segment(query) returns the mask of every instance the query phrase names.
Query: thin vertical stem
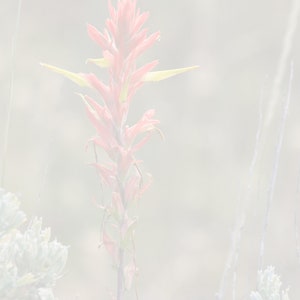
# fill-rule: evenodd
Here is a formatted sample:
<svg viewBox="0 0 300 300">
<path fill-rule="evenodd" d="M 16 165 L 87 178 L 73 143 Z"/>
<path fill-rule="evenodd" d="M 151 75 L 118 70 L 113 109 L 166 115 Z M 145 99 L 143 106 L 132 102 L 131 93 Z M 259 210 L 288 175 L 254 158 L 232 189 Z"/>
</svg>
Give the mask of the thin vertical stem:
<svg viewBox="0 0 300 300">
<path fill-rule="evenodd" d="M 288 63 L 288 61 L 292 47 L 297 27 L 300 11 L 300 0 L 294 0 L 293 5 L 291 8 L 283 43 L 283 46 L 278 64 L 276 73 L 274 81 L 274 84 L 272 92 L 265 122 L 265 127 L 269 127 L 274 114 L 278 100 L 280 95 L 281 85 L 285 75 Z"/>
<path fill-rule="evenodd" d="M 288 112 L 290 102 L 292 85 L 293 75 L 293 63 L 291 63 L 291 68 L 289 81 L 288 92 L 286 99 L 282 116 L 282 119 L 279 131 L 279 135 L 276 150 L 272 173 L 268 190 L 267 202 L 265 214 L 261 241 L 260 248 L 259 267 L 262 271 L 263 265 L 263 259 L 265 247 L 265 241 L 270 215 L 270 211 L 271 205 L 273 201 L 276 182 L 278 171 L 279 161 L 283 140 L 285 128 Z"/>
<path fill-rule="evenodd" d="M 14 92 L 15 70 L 15 63 L 17 43 L 17 39 L 19 28 L 21 15 L 22 1 L 23 0 L 19 0 L 18 5 L 17 15 L 15 29 L 12 40 L 12 47 L 11 56 L 12 64 L 10 80 L 10 95 L 8 105 L 7 115 L 4 134 L 3 153 L 1 179 L 0 183 L 2 187 L 4 184 L 5 173 L 6 169 L 6 165 L 8 146 L 8 142 L 9 132 L 12 114 L 12 110 L 14 99 Z"/>
<path fill-rule="evenodd" d="M 240 246 L 241 236 L 245 221 L 246 217 L 245 211 L 252 189 L 252 185 L 254 174 L 254 170 L 257 163 L 261 141 L 262 124 L 263 116 L 262 112 L 263 92 L 263 88 L 262 90 L 260 99 L 259 110 L 259 121 L 257 129 L 254 150 L 253 156 L 250 165 L 248 175 L 248 181 L 245 193 L 239 200 L 239 206 L 237 210 L 235 227 L 232 236 L 231 248 L 229 252 L 227 260 L 221 279 L 219 290 L 216 296 L 216 300 L 222 300 L 224 297 L 225 286 L 226 282 L 230 269 L 233 269 L 233 280 L 232 284 L 233 290 L 233 298 L 235 298 L 236 277 L 236 269 L 238 261 L 238 255 Z"/>
</svg>

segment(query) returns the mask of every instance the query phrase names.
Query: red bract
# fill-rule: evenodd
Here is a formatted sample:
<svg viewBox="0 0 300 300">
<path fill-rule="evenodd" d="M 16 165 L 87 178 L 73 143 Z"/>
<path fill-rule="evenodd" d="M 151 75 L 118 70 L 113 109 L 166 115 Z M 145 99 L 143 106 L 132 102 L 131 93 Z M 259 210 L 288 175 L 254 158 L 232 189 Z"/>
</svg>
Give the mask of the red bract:
<svg viewBox="0 0 300 300">
<path fill-rule="evenodd" d="M 136 1 L 127 0 L 118 2 L 117 10 L 109 3 L 110 18 L 106 22 L 106 27 L 103 33 L 99 32 L 93 25 L 87 25 L 88 34 L 102 49 L 103 57 L 107 60 L 110 75 L 109 84 L 110 92 L 113 96 L 114 100 L 120 100 L 121 104 L 116 102 L 116 111 L 120 110 L 120 106 L 125 102 L 130 101 L 132 97 L 135 93 L 137 88 L 142 85 L 144 75 L 152 70 L 156 66 L 158 62 L 154 61 L 136 69 L 136 59 L 159 39 L 159 31 L 147 37 L 147 30 L 143 29 L 142 26 L 148 17 L 148 13 L 140 13 L 136 8 Z M 103 97 L 103 83 L 90 82 L 92 86 L 99 90 L 100 85 L 100 92 Z"/>
</svg>

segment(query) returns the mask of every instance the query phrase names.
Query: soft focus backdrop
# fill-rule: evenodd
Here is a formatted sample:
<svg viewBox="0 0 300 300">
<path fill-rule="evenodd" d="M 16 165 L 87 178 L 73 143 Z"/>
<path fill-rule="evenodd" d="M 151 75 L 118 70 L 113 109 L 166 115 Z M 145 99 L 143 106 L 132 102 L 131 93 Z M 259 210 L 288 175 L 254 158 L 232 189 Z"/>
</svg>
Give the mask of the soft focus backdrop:
<svg viewBox="0 0 300 300">
<path fill-rule="evenodd" d="M 292 4 L 290 0 L 218 0 L 154 1 L 139 0 L 138 7 L 151 13 L 147 25 L 151 31 L 161 30 L 161 40 L 143 56 L 143 60 L 160 59 L 160 65 L 155 69 L 164 69 L 199 65 L 199 69 L 159 83 L 146 84 L 135 97 L 128 121 L 134 123 L 145 109 L 155 108 L 165 139 L 156 134 L 139 155 L 144 161 L 143 171 L 152 173 L 154 182 L 140 202 L 136 244 L 138 263 L 140 271 L 137 283 L 140 300 L 184 300 L 215 299 L 230 250 L 238 203 L 245 195 L 258 124 L 260 101 L 265 108 L 272 90 Z M 100 57 L 100 49 L 87 36 L 85 23 L 91 23 L 101 31 L 108 15 L 107 0 L 89 0 L 85 1 L 55 0 L 50 1 L 30 0 L 23 1 L 14 62 L 12 58 L 12 44 L 17 18 L 18 0 L 11 0 L 0 3 L 0 168 L 3 169 L 3 144 L 10 92 L 11 74 L 14 69 L 13 105 L 8 140 L 8 151 L 3 188 L 20 195 L 23 210 L 30 216 L 38 215 L 43 217 L 44 225 L 52 227 L 52 234 L 61 242 L 70 246 L 68 263 L 63 277 L 56 286 L 56 294 L 61 300 L 78 299 L 87 300 L 108 299 L 107 290 L 115 288 L 115 280 L 108 255 L 103 249 L 99 249 L 101 213 L 94 205 L 93 198 L 101 198 L 101 188 L 94 171 L 88 164 L 94 160 L 92 151 L 85 151 L 85 142 L 95 133 L 87 118 L 82 103 L 75 93 L 83 90 L 64 78 L 41 67 L 38 63 L 45 62 L 73 71 L 98 72 L 95 66 L 85 64 L 86 59 Z M 294 60 L 294 75 L 291 100 L 278 172 L 278 176 L 267 235 L 264 263 L 274 265 L 281 276 L 284 287 L 290 286 L 290 299 L 300 299 L 299 279 L 300 273 L 296 242 L 295 212 L 299 211 L 299 197 L 297 190 L 300 162 L 300 105 L 299 101 L 300 91 L 300 43 L 298 26 L 280 92 L 280 106 L 287 94 L 290 59 Z M 275 151 L 275 144 L 264 157 L 267 161 L 258 172 L 253 184 L 240 246 L 236 285 L 237 299 L 246 299 L 255 285 L 269 177 Z M 226 284 L 226 299 L 231 299 L 232 280 L 230 275 Z M 274 138 L 279 126 L 274 126 Z"/>
</svg>

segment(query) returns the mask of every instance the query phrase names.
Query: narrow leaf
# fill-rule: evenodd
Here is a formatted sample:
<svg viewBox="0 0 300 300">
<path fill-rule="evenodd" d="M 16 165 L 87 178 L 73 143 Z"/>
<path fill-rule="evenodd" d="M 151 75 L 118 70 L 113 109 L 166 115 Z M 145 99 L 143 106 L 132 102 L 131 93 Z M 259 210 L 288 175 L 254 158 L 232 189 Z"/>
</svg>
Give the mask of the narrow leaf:
<svg viewBox="0 0 300 300">
<path fill-rule="evenodd" d="M 111 63 L 110 62 L 107 58 L 100 58 L 98 59 L 87 59 L 87 61 L 85 62 L 89 63 L 89 62 L 93 63 L 102 68 L 105 68 L 110 67 Z"/>
<path fill-rule="evenodd" d="M 74 73 L 57 67 L 47 64 L 41 63 L 42 66 L 47 68 L 51 70 L 64 76 L 74 82 L 80 86 L 87 87 L 91 87 L 89 83 L 83 75 L 79 73 Z"/>
<path fill-rule="evenodd" d="M 194 69 L 198 68 L 198 66 L 191 66 L 193 67 L 189 67 L 177 69 L 165 70 L 163 71 L 149 72 L 144 76 L 143 81 L 160 81 L 171 77 Z"/>
</svg>

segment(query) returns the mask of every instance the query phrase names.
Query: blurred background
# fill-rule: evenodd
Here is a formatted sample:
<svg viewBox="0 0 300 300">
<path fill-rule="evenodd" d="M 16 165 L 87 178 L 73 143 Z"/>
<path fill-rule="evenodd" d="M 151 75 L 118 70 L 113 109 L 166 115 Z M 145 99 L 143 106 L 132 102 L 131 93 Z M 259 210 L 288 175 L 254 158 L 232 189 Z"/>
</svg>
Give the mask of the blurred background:
<svg viewBox="0 0 300 300">
<path fill-rule="evenodd" d="M 235 267 L 236 283 L 232 283 L 232 269 L 225 280 L 224 299 L 232 299 L 232 289 L 236 288 L 236 299 L 247 299 L 251 290 L 256 288 L 256 275 L 259 265 L 259 251 L 270 179 L 272 171 L 283 102 L 287 96 L 291 59 L 295 65 L 290 104 L 274 193 L 265 245 L 264 265 L 273 265 L 281 276 L 284 287 L 290 287 L 290 299 L 300 299 L 299 283 L 300 273 L 297 247 L 295 215 L 299 210 L 298 180 L 300 168 L 300 118 L 300 97 L 299 25 L 291 42 L 291 51 L 287 58 L 280 86 L 278 114 L 274 115 L 274 125 L 266 136 L 271 139 L 255 174 L 250 194 L 247 190 L 250 165 L 254 152 L 260 107 L 267 107 L 274 85 L 293 2 L 289 0 L 226 0 L 147 1 L 139 0 L 138 7 L 151 13 L 147 25 L 150 31 L 161 30 L 161 40 L 143 56 L 143 62 L 158 58 L 160 63 L 156 70 L 199 65 L 199 69 L 162 82 L 144 85 L 135 97 L 128 121 L 132 125 L 146 109 L 154 108 L 161 123 L 160 127 L 165 137 L 164 141 L 156 134 L 140 153 L 144 171 L 152 174 L 154 182 L 139 204 L 139 223 L 136 235 L 136 244 L 139 273 L 137 283 L 140 300 L 179 300 L 214 299 L 218 291 L 231 247 L 239 202 L 247 197 L 246 216 L 238 251 L 238 260 Z M 20 196 L 22 209 L 30 216 L 43 216 L 44 226 L 51 226 L 53 237 L 70 246 L 68 263 L 63 277 L 56 286 L 56 294 L 61 300 L 78 299 L 108 299 L 107 291 L 115 289 L 115 279 L 108 255 L 103 249 L 98 249 L 100 238 L 101 212 L 94 205 L 93 198 L 101 198 L 101 187 L 93 169 L 88 164 L 94 160 L 92 151 L 85 151 L 85 143 L 95 133 L 87 118 L 81 101 L 75 92 L 83 92 L 79 87 L 60 76 L 41 67 L 39 63 L 44 62 L 77 72 L 99 72 L 95 66 L 85 64 L 86 59 L 101 57 L 101 50 L 87 37 L 86 24 L 91 23 L 102 31 L 108 14 L 107 1 L 101 0 L 76 1 L 66 0 L 41 1 L 33 0 L 23 1 L 14 58 L 12 60 L 12 45 L 18 12 L 18 0 L 11 0 L 0 3 L 1 37 L 0 60 L 0 167 L 2 172 L 5 163 L 3 188 Z M 10 100 L 11 74 L 14 69 L 13 99 L 6 157 L 3 150 L 5 127 Z"/>
</svg>

